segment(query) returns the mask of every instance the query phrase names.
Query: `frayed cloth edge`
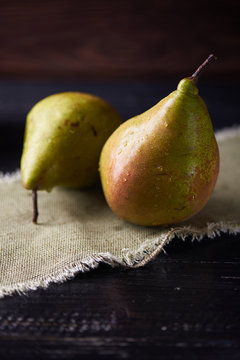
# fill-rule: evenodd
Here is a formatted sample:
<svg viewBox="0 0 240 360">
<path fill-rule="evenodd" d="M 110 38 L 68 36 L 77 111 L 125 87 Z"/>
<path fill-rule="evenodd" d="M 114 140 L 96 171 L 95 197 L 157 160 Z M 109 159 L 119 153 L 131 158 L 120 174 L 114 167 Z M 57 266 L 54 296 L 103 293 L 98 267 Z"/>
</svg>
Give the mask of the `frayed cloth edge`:
<svg viewBox="0 0 240 360">
<path fill-rule="evenodd" d="M 19 295 L 26 294 L 28 291 L 35 290 L 42 288 L 46 289 L 51 283 L 61 283 L 73 278 L 79 272 L 84 273 L 98 267 L 100 263 L 104 263 L 114 267 L 121 267 L 127 269 L 133 269 L 141 267 L 145 265 L 156 258 L 161 251 L 165 252 L 164 247 L 176 237 L 184 241 L 188 236 L 192 237 L 192 241 L 196 240 L 200 241 L 205 236 L 212 238 L 218 236 L 222 233 L 226 233 L 235 235 L 240 233 L 240 225 L 236 224 L 221 223 L 208 223 L 206 228 L 199 230 L 196 228 L 190 226 L 179 228 L 173 228 L 168 231 L 164 238 L 160 237 L 150 242 L 145 242 L 139 247 L 137 251 L 127 251 L 120 259 L 109 253 L 101 253 L 89 256 L 84 259 L 72 261 L 61 269 L 59 269 L 51 274 L 27 281 L 24 283 L 19 283 L 12 285 L 0 287 L 0 298 L 18 293 Z"/>
<path fill-rule="evenodd" d="M 101 262 L 114 267 L 118 266 L 131 269 L 140 267 L 145 265 L 157 257 L 157 256 L 161 251 L 165 252 L 164 247 L 175 237 L 177 237 L 184 241 L 188 236 L 192 237 L 192 241 L 196 240 L 200 240 L 205 236 L 213 238 L 223 233 L 227 233 L 235 235 L 240 233 L 240 225 L 230 223 L 220 222 L 218 223 L 208 223 L 205 228 L 198 229 L 191 226 L 172 228 L 163 236 L 150 242 L 146 241 L 135 251 L 128 251 L 128 248 L 122 255 L 122 260 L 109 253 L 101 253 L 89 256 L 84 259 L 71 262 L 66 266 L 48 275 L 37 278 L 39 279 L 30 280 L 24 283 L 19 283 L 12 285 L 0 287 L 0 298 L 18 293 L 19 294 L 25 294 L 29 291 L 38 289 L 39 288 L 47 288 L 50 283 L 58 283 L 66 281 L 74 277 L 76 273 L 81 272 L 83 273 L 97 268 Z M 229 138 L 240 137 L 240 125 L 236 125 L 230 128 L 225 128 L 216 132 L 216 137 L 219 142 Z M 0 172 L 0 184 L 5 183 L 3 184 L 13 183 L 21 178 L 20 170 L 16 170 L 15 172 L 4 174 Z"/>
</svg>

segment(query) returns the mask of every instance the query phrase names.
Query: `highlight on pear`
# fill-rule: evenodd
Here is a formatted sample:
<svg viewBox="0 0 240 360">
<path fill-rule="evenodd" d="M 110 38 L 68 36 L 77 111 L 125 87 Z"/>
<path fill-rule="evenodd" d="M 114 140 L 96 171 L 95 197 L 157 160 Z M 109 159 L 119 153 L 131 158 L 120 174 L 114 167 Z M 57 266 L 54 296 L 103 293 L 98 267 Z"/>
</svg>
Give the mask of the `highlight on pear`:
<svg viewBox="0 0 240 360">
<path fill-rule="evenodd" d="M 212 123 L 206 106 L 198 91 L 197 84 L 199 76 L 209 63 L 215 59 L 215 55 L 210 55 L 191 77 L 185 78 L 180 81 L 176 90 L 145 112 L 128 120 L 116 129 L 106 142 L 101 153 L 99 167 L 103 191 L 108 205 L 117 216 L 133 224 L 149 226 L 165 226 L 181 222 L 197 214 L 207 203 L 213 191 L 217 180 L 219 169 L 219 152 L 213 129 Z"/>
</svg>

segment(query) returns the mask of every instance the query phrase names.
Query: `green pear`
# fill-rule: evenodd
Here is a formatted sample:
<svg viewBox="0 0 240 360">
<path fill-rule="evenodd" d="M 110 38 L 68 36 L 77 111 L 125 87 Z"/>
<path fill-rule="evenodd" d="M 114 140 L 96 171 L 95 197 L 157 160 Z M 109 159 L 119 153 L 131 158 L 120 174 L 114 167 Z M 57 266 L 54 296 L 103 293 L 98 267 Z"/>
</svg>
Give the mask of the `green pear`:
<svg viewBox="0 0 240 360">
<path fill-rule="evenodd" d="M 206 105 L 198 93 L 196 82 L 201 71 L 215 57 L 211 54 L 190 78 L 184 78 L 178 85 L 177 89 L 150 109 L 142 114 L 132 118 L 118 127 L 104 145 L 100 158 L 100 173 L 102 185 L 106 200 L 112 210 L 117 216 L 134 224 L 150 226 L 167 225 L 184 221 L 200 211 L 208 201 L 216 183 L 219 170 L 219 152 L 210 117 Z"/>
<path fill-rule="evenodd" d="M 64 186 L 74 188 L 85 188 L 94 185 L 99 178 L 98 169 L 98 163 L 101 150 L 105 142 L 110 135 L 121 123 L 121 119 L 114 109 L 106 102 L 100 98 L 89 94 L 74 92 L 66 92 L 52 95 L 45 98 L 36 104 L 27 115 L 22 158 L 21 159 L 21 173 L 23 186 L 27 189 L 33 190 L 34 210 L 33 222 L 37 222 L 37 214 L 38 216 L 36 190 L 45 190 L 49 191 L 56 186 Z"/>
</svg>

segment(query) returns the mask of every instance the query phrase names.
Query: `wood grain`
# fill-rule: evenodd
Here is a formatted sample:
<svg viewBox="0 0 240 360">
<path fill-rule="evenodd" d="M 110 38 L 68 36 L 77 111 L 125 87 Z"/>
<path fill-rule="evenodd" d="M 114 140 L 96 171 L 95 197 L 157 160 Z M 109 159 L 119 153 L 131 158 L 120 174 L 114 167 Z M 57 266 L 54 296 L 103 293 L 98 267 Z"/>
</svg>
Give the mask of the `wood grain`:
<svg viewBox="0 0 240 360">
<path fill-rule="evenodd" d="M 238 24 L 240 5 L 238 1 L 232 0 L 190 2 L 186 0 L 179 2 L 171 0 L 165 1 L 149 0 L 145 2 L 134 0 L 130 1 L 126 0 L 116 1 L 104 0 L 100 2 L 96 0 L 52 0 L 36 1 L 24 0 L 20 2 L 16 0 L 9 1 L 3 0 L 0 3 L 0 77 L 14 77 L 100 79 L 139 78 L 158 79 L 190 75 L 200 63 L 209 53 L 213 52 L 219 57 L 219 61 L 213 66 L 206 76 L 210 78 L 217 78 L 221 77 L 228 80 L 235 80 L 239 78 L 240 68 L 239 55 L 240 41 Z"/>
<path fill-rule="evenodd" d="M 23 296 L 12 296 L 0 300 L 0 360 L 37 359 L 53 359 L 64 360 L 68 359 L 95 360 L 137 359 L 186 360 L 240 360 L 240 313 L 239 309 L 240 289 L 240 245 L 239 236 L 221 235 L 214 239 L 204 238 L 201 242 L 175 239 L 166 248 L 166 254 L 160 254 L 157 259 L 143 268 L 132 270 L 113 269 L 103 264 L 97 270 L 78 275 L 73 279 L 61 284 L 53 284 L 46 290 L 40 289 Z M 154 84 L 145 83 L 101 82 L 77 83 L 4 81 L 0 83 L 0 169 L 5 171 L 14 171 L 19 165 L 22 147 L 25 115 L 34 103 L 52 93 L 68 90 L 80 90 L 96 94 L 105 98 L 119 110 L 124 119 L 142 112 L 175 88 L 176 82 Z M 203 81 L 201 92 L 206 100 L 215 126 L 220 128 L 237 123 L 239 110 L 238 86 L 208 85 Z"/>
<path fill-rule="evenodd" d="M 239 239 L 227 235 L 215 240 L 204 239 L 201 243 L 193 244 L 188 240 L 184 243 L 176 240 L 166 248 L 167 254 L 160 255 L 157 260 L 143 268 L 130 271 L 121 271 L 102 265 L 98 270 L 79 275 L 73 280 L 63 284 L 51 285 L 48 290 L 38 290 L 24 297 L 15 296 L 1 300 L 0 321 L 0 359 L 36 358 L 55 359 L 89 358 L 100 359 L 127 359 L 134 358 L 145 359 L 151 357 L 176 360 L 183 359 L 239 359 L 240 349 L 239 335 L 240 327 L 239 298 L 240 259 L 236 255 L 239 251 Z"/>
</svg>

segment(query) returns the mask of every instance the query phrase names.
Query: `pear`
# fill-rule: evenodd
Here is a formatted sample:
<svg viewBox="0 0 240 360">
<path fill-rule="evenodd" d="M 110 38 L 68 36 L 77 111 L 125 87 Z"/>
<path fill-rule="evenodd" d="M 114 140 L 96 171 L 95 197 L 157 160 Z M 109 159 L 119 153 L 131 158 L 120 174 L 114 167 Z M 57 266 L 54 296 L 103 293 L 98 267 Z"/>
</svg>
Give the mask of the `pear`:
<svg viewBox="0 0 240 360">
<path fill-rule="evenodd" d="M 76 92 L 65 92 L 52 95 L 45 98 L 36 104 L 27 115 L 23 151 L 21 161 L 21 173 L 23 186 L 27 189 L 33 190 L 33 197 L 34 209 L 33 222 L 37 222 L 38 213 L 37 204 L 37 190 L 44 190 L 51 191 L 54 186 L 64 186 L 72 188 L 85 188 L 93 185 L 99 180 L 98 163 L 101 150 L 105 142 L 110 135 L 121 123 L 121 119 L 114 109 L 106 102 L 100 98 L 89 94 Z"/>
<path fill-rule="evenodd" d="M 104 145 L 100 158 L 100 173 L 102 185 L 106 200 L 109 206 L 117 216 L 134 224 L 149 226 L 167 225 L 181 222 L 191 217 L 202 209 L 208 201 L 216 183 L 219 170 L 219 152 L 209 114 L 206 105 L 199 95 L 196 84 L 200 73 L 215 57 L 211 54 L 191 77 L 182 79 L 179 83 L 177 89 L 154 106 L 142 114 L 132 118 L 118 127 Z"/>
</svg>

